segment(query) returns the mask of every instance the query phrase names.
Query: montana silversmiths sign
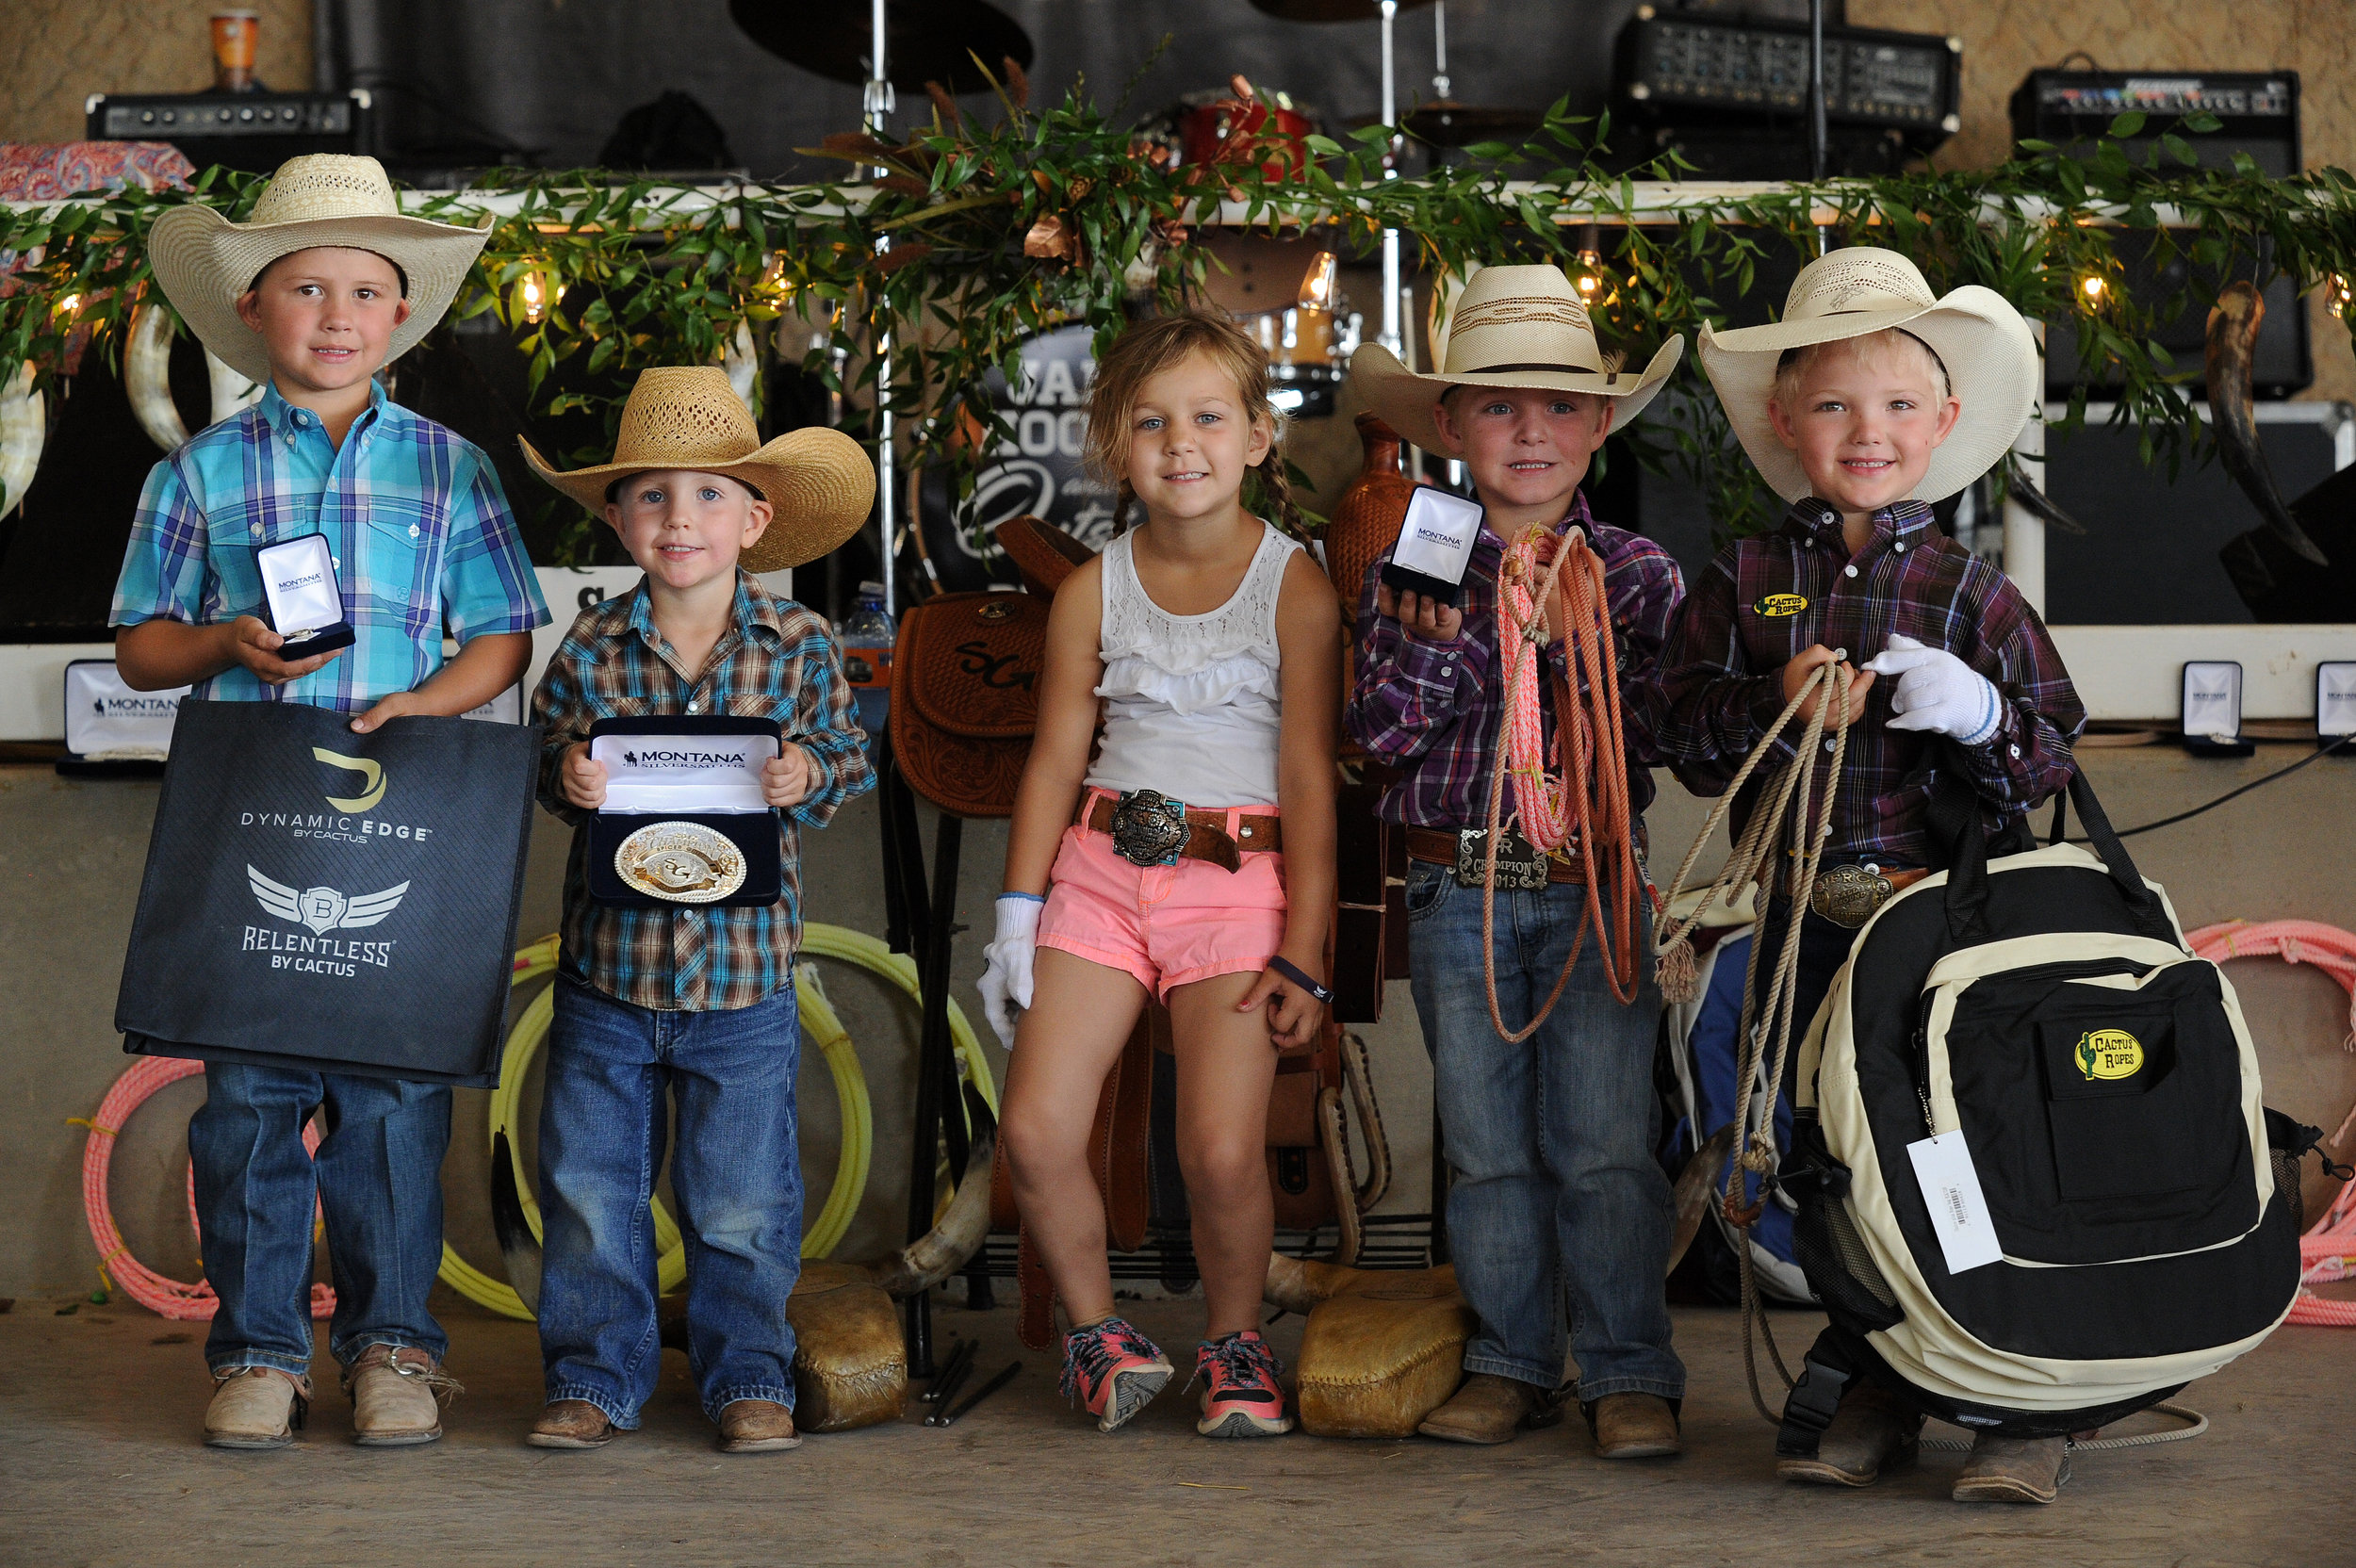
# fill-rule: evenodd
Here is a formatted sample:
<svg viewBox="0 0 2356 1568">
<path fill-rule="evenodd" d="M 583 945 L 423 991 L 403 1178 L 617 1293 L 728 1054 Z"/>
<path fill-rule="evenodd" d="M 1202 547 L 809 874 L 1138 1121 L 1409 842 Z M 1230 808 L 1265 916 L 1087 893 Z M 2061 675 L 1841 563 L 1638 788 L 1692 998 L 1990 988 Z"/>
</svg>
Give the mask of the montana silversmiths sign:
<svg viewBox="0 0 2356 1568">
<path fill-rule="evenodd" d="M 352 732 L 348 715 L 291 703 L 189 701 L 183 705 L 159 802 L 115 1018 L 132 1052 L 483 1086 L 495 1084 L 537 764 L 537 729 L 450 718 L 399 717 L 369 736 Z"/>
</svg>

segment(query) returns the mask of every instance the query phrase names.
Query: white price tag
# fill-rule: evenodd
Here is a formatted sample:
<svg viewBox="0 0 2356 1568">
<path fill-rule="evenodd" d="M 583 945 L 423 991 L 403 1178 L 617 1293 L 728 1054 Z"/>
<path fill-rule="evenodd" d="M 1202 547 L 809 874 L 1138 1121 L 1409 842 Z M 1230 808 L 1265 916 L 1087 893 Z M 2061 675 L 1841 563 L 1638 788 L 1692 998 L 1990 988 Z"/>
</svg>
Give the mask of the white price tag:
<svg viewBox="0 0 2356 1568">
<path fill-rule="evenodd" d="M 1956 1274 L 2001 1261 L 2003 1256 L 1971 1153 L 1960 1130 L 1915 1142 L 1907 1147 L 1949 1271 Z"/>
</svg>

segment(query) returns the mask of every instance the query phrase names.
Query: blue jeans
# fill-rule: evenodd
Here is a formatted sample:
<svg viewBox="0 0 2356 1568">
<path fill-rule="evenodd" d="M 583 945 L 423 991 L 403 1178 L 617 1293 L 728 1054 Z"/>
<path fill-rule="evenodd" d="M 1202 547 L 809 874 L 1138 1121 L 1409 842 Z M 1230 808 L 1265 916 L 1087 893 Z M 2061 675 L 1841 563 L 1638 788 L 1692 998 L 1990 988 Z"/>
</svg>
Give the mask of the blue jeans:
<svg viewBox="0 0 2356 1568">
<path fill-rule="evenodd" d="M 747 1008 L 709 1012 L 657 1011 L 623 1002 L 568 977 L 558 980 L 539 1134 L 540 1196 L 546 1240 L 538 1317 L 548 1400 L 586 1399 L 622 1429 L 634 1429 L 660 1374 L 658 1258 L 649 1206 L 665 1152 L 665 1087 L 674 1098 L 679 1139 L 670 1173 L 686 1249 L 689 1357 L 704 1410 L 715 1419 L 725 1404 L 748 1397 L 792 1406 L 794 1337 L 784 1308 L 799 1274 L 803 1197 L 796 1133 L 795 1092 L 801 1037 L 793 984 Z"/>
<path fill-rule="evenodd" d="M 189 1144 L 205 1274 L 220 1301 L 207 1339 L 206 1361 L 214 1371 L 258 1365 L 307 1377 L 314 1348 L 309 1303 L 315 1206 L 323 1211 L 336 1305 L 328 1331 L 331 1353 L 346 1366 L 375 1343 L 419 1348 L 441 1360 L 449 1341 L 426 1305 L 441 1260 L 443 1207 L 440 1169 L 450 1136 L 451 1094 L 447 1086 L 373 1077 L 211 1062 L 205 1068 L 207 1099 L 189 1122 Z M 315 1109 L 323 1111 L 327 1133 L 314 1158 L 303 1148 L 301 1130 Z"/>
<path fill-rule="evenodd" d="M 1463 1365 L 1552 1389 L 1563 1380 L 1566 1306 L 1582 1401 L 1631 1391 L 1681 1399 L 1686 1374 L 1674 1350 L 1663 1285 L 1673 1228 L 1670 1184 L 1654 1156 L 1658 1120 L 1651 1072 L 1661 1006 L 1649 962 L 1649 908 L 1638 925 L 1641 990 L 1632 1005 L 1613 1000 L 1592 931 L 1557 1006 L 1537 1034 L 1509 1046 L 1491 1024 L 1483 978 L 1481 889 L 1458 886 L 1448 867 L 1412 861 L 1407 887 L 1413 994 L 1434 1070 L 1435 1099 L 1452 1179 L 1445 1214 L 1460 1284 L 1481 1321 Z M 1573 883 L 1496 894 L 1495 967 L 1499 1010 L 1510 1028 L 1522 1026 L 1546 1000 L 1579 927 L 1588 890 Z"/>
</svg>

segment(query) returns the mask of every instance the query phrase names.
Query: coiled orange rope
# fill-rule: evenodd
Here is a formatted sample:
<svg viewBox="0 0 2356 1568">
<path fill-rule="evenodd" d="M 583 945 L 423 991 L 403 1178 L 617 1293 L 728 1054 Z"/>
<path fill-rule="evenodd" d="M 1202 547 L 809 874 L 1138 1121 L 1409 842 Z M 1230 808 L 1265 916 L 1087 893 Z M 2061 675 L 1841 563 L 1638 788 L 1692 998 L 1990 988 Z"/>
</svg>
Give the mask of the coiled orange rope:
<svg viewBox="0 0 2356 1568">
<path fill-rule="evenodd" d="M 1493 771 L 1486 840 L 1482 918 L 1484 982 L 1493 1027 L 1508 1042 L 1518 1043 L 1534 1034 L 1560 1000 L 1591 928 L 1602 952 L 1611 993 L 1623 1004 L 1633 1003 L 1638 992 L 1636 907 L 1639 890 L 1616 656 L 1602 564 L 1576 527 L 1559 539 L 1539 524 L 1511 544 L 1499 570 L 1498 644 L 1505 666 L 1500 762 Z M 1537 849 L 1583 855 L 1588 868 L 1588 895 L 1564 965 L 1546 1001 L 1519 1030 L 1508 1029 L 1502 1018 L 1496 987 L 1494 935 L 1497 855 L 1504 821 L 1504 785 L 1512 776 L 1515 822 Z M 1537 650 L 1553 638 L 1545 609 L 1558 580 L 1562 584 L 1566 627 L 1560 629 L 1566 672 L 1554 682 L 1556 734 L 1551 754 L 1545 743 Z M 1556 545 L 1541 577 L 1536 552 L 1548 540 Z"/>
</svg>

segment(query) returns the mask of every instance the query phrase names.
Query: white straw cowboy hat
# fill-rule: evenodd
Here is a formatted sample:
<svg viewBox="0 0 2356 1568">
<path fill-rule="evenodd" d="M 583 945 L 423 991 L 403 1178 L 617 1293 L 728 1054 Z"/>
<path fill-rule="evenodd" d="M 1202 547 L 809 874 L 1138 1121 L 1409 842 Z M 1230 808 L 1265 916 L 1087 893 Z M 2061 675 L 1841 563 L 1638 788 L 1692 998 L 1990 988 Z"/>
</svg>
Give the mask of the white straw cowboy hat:
<svg viewBox="0 0 2356 1568">
<path fill-rule="evenodd" d="M 1804 267 L 1792 286 L 1780 321 L 1717 334 L 1706 323 L 1699 334 L 1698 353 L 1728 419 L 1763 480 L 1788 502 L 1805 498 L 1812 488 L 1796 454 L 1778 440 L 1767 410 L 1783 351 L 1900 328 L 1930 346 L 1946 368 L 1951 392 L 1962 404 L 1956 423 L 1933 458 L 1912 498 L 1938 500 L 1959 492 L 2002 459 L 2037 406 L 2042 371 L 2035 337 L 2018 311 L 1995 290 L 1969 284 L 1937 299 L 1912 260 L 1886 248 L 1857 247 L 1834 251 Z"/>
<path fill-rule="evenodd" d="M 1446 450 L 1433 417 L 1433 406 L 1456 385 L 1598 394 L 1620 400 L 1616 422 L 1623 425 L 1635 417 L 1659 391 L 1681 356 L 1684 339 L 1675 335 L 1659 350 L 1641 374 L 1620 369 L 1596 342 L 1587 308 L 1564 272 L 1551 265 L 1483 267 L 1467 281 L 1448 318 L 1439 370 L 1426 375 L 1410 372 L 1389 350 L 1370 345 L 1354 355 L 1351 368 L 1372 408 L 1412 444 L 1429 450 Z"/>
<path fill-rule="evenodd" d="M 559 472 L 526 441 L 520 442 L 526 460 L 539 477 L 595 514 L 603 514 L 609 488 L 619 479 L 646 471 L 679 469 L 724 475 L 754 487 L 773 506 L 774 517 L 759 540 L 740 558 L 744 569 L 758 573 L 787 569 L 826 554 L 859 530 L 874 505 L 876 484 L 875 468 L 863 448 L 840 431 L 817 426 L 790 432 L 762 446 L 752 416 L 720 367 L 652 368 L 641 373 L 625 404 L 612 463 Z"/>
<path fill-rule="evenodd" d="M 416 345 L 441 318 L 490 234 L 490 217 L 478 229 L 445 224 L 401 215 L 385 172 L 372 156 L 312 155 L 289 158 L 273 175 L 245 223 L 233 223 L 208 205 L 174 207 L 155 222 L 149 238 L 150 259 L 158 283 L 179 316 L 217 357 L 254 382 L 267 383 L 271 373 L 262 338 L 237 314 L 236 303 L 264 269 L 285 255 L 319 246 L 369 251 L 391 260 L 406 276 L 410 316 L 391 335 L 387 363 Z"/>
</svg>

